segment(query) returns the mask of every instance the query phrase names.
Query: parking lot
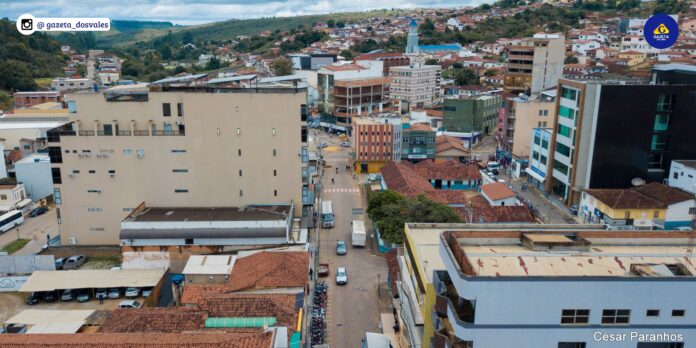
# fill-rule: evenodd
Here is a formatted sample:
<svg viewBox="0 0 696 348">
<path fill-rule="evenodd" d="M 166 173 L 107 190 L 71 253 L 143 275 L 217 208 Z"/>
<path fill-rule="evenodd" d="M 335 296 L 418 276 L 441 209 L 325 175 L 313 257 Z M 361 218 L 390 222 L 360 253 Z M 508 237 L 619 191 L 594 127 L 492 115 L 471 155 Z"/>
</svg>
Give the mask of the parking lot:
<svg viewBox="0 0 696 348">
<path fill-rule="evenodd" d="M 25 298 L 29 294 L 12 292 L 0 293 L 0 323 L 3 323 L 10 318 L 22 311 L 28 309 L 74 310 L 81 309 L 108 310 L 116 309 L 121 301 L 126 298 L 114 299 L 106 299 L 102 305 L 98 300 L 93 299 L 87 302 L 79 303 L 76 301 L 58 301 L 50 303 L 45 303 L 41 302 L 35 305 L 29 305 L 25 303 Z M 140 297 L 137 301 L 142 301 L 142 297 Z"/>
</svg>

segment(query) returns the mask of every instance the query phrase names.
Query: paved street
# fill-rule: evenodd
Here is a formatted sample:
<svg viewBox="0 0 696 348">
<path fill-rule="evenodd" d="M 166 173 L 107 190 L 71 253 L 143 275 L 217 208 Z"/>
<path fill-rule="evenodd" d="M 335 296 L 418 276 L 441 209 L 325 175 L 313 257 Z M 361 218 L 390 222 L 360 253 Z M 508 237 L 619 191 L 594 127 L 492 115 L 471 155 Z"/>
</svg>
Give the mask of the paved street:
<svg viewBox="0 0 696 348">
<path fill-rule="evenodd" d="M 362 202 L 363 195 L 351 172 L 347 172 L 345 167 L 348 163 L 350 149 L 338 146 L 342 140 L 335 135 L 329 140 L 327 133 L 321 133 L 318 141 L 327 142 L 332 145 L 322 151 L 327 163 L 323 179 L 324 185 L 321 199 L 332 201 L 337 226 L 332 229 L 322 229 L 320 233 L 320 263 L 330 263 L 330 276 L 326 279 L 329 286 L 329 300 L 327 320 L 328 335 L 327 342 L 333 347 L 359 347 L 365 331 L 381 332 L 378 326 L 380 319 L 378 288 L 378 274 L 381 285 L 381 293 L 385 296 L 385 279 L 387 272 L 386 262 L 383 257 L 372 254 L 369 248 L 352 248 L 351 243 L 351 221 L 355 219 L 364 220 L 363 215 L 352 215 L 366 208 Z M 338 266 L 347 266 L 348 283 L 345 287 L 335 285 L 335 273 Z M 339 256 L 335 254 L 336 240 L 345 240 L 348 245 L 347 255 Z M 331 185 L 331 178 L 335 178 L 335 183 Z M 336 175 L 336 168 L 340 170 Z M 372 241 L 369 237 L 368 244 Z"/>
<path fill-rule="evenodd" d="M 58 233 L 58 227 L 56 217 L 55 209 L 51 208 L 47 213 L 33 218 L 26 216 L 23 224 L 19 226 L 19 237 L 32 240 L 23 248 L 12 255 L 24 255 L 37 253 L 47 241 L 46 234 L 49 233 L 51 237 L 55 237 Z M 0 234 L 0 247 L 4 246 L 17 239 L 17 228 L 15 228 Z"/>
<path fill-rule="evenodd" d="M 573 215 L 559 202 L 550 201 L 557 198 L 551 197 L 547 200 L 545 197 L 543 192 L 530 185 L 524 193 L 521 189 L 522 184 L 526 183 L 526 178 L 516 179 L 510 179 L 502 170 L 498 177 L 504 180 L 513 186 L 513 191 L 536 207 L 542 217 L 544 223 L 551 224 L 573 224 L 577 223 Z"/>
</svg>

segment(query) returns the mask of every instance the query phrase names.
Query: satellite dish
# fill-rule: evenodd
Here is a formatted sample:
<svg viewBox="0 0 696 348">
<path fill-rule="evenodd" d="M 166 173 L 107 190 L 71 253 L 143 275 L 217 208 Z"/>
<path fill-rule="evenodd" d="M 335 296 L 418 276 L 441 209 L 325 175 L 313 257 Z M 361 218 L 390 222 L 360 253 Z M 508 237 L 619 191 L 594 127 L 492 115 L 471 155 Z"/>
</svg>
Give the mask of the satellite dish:
<svg viewBox="0 0 696 348">
<path fill-rule="evenodd" d="M 631 180 L 631 184 L 634 186 L 640 186 L 645 185 L 645 180 L 641 178 L 637 177 Z"/>
</svg>

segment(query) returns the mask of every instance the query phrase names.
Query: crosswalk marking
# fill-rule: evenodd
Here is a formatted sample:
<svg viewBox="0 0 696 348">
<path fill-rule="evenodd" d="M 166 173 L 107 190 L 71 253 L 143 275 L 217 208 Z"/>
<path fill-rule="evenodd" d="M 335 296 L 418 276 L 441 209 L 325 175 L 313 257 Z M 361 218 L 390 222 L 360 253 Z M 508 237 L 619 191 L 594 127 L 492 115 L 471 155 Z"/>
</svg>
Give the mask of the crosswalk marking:
<svg viewBox="0 0 696 348">
<path fill-rule="evenodd" d="M 325 193 L 360 193 L 360 190 L 357 188 L 327 188 L 322 191 Z"/>
</svg>

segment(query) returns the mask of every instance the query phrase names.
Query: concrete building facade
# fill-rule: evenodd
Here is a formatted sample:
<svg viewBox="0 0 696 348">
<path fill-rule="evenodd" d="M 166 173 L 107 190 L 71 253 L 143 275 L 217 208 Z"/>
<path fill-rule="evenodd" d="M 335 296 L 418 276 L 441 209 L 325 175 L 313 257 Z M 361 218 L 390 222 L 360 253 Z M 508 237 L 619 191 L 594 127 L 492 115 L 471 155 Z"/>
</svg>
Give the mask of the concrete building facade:
<svg viewBox="0 0 696 348">
<path fill-rule="evenodd" d="M 118 244 L 121 221 L 143 202 L 150 206 L 183 207 L 242 207 L 252 204 L 288 204 L 294 201 L 298 216 L 304 204 L 309 205 L 308 172 L 306 92 L 305 88 L 229 89 L 199 88 L 197 92 L 172 87 L 157 91 L 127 91 L 72 94 L 66 97 L 75 105 L 74 122 L 48 132 L 55 200 L 62 243 L 84 245 Z"/>
<path fill-rule="evenodd" d="M 415 162 L 426 159 L 435 159 L 436 137 L 436 132 L 428 125 L 422 123 L 418 123 L 410 126 L 410 127 L 403 129 L 403 135 L 401 159 Z"/>
<path fill-rule="evenodd" d="M 400 161 L 402 154 L 402 129 L 400 117 L 391 119 L 386 118 L 376 119 L 356 118 L 354 121 L 354 130 L 351 136 L 353 147 L 355 153 L 354 166 L 356 173 L 378 173 L 382 167 L 390 161 Z"/>
<path fill-rule="evenodd" d="M 443 126 L 446 131 L 465 133 L 479 132 L 485 135 L 493 133 L 497 128 L 499 111 L 501 107 L 502 99 L 501 95 L 482 95 L 473 97 L 445 99 L 443 109 Z"/>
<path fill-rule="evenodd" d="M 390 72 L 391 81 L 390 84 L 390 96 L 395 100 L 407 105 L 407 108 L 402 105 L 401 109 L 406 110 L 412 108 L 420 108 L 429 107 L 436 103 L 440 100 L 440 77 L 442 68 L 438 65 L 427 65 L 413 64 L 409 66 L 403 66 L 391 67 Z"/>
<path fill-rule="evenodd" d="M 28 198 L 37 201 L 53 194 L 53 187 L 51 171 L 51 163 L 48 155 L 44 154 L 34 154 L 23 158 L 15 163 L 15 172 L 17 180 L 24 184 Z"/>
<path fill-rule="evenodd" d="M 505 144 L 508 150 L 513 155 L 521 158 L 529 156 L 530 152 L 530 145 L 532 130 L 536 128 L 551 128 L 555 127 L 555 90 L 551 93 L 542 92 L 538 97 L 532 99 L 524 97 L 516 97 L 508 100 L 505 114 L 506 120 Z"/>
<path fill-rule="evenodd" d="M 555 86 L 563 73 L 563 64 L 565 57 L 565 40 L 563 34 L 536 34 L 532 37 L 521 40 L 519 45 L 513 45 L 508 48 L 508 70 L 505 76 L 504 86 L 505 92 L 516 93 L 524 93 L 530 95 L 536 94 L 544 90 Z"/>
</svg>

